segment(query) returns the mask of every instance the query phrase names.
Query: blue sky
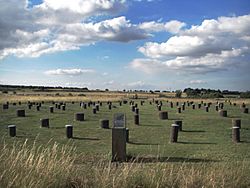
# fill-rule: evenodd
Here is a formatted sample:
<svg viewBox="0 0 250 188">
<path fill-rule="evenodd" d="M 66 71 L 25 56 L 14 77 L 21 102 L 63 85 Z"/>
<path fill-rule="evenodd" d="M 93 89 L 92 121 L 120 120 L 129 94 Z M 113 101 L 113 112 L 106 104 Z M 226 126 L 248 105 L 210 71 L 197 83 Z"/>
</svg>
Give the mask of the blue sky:
<svg viewBox="0 0 250 188">
<path fill-rule="evenodd" d="M 187 87 L 238 90 L 250 90 L 249 80 L 250 58 L 250 0 L 211 0 L 203 1 L 191 0 L 187 1 L 183 0 L 101 0 L 73 0 L 69 1 L 55 0 L 32 1 L 22 0 L 16 0 L 8 1 L 0 0 L 0 84 L 36 85 L 82 87 L 117 90 L 126 89 L 151 89 L 170 90 L 183 89 Z"/>
</svg>

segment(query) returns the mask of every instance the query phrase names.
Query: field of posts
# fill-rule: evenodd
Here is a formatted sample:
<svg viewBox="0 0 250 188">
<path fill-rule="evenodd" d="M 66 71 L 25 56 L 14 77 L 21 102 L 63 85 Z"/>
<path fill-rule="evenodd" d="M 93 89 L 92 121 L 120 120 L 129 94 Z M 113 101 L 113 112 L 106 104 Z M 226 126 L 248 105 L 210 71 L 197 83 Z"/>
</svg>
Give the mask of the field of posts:
<svg viewBox="0 0 250 188">
<path fill-rule="evenodd" d="M 54 93 L 35 94 L 27 91 L 22 93 L 8 94 L 1 94 L 0 99 L 1 104 L 0 115 L 0 133 L 1 137 L 0 144 L 0 187 L 250 187 L 250 116 L 248 110 L 250 103 L 249 99 L 226 98 L 220 99 L 208 99 L 174 98 L 171 93 L 163 97 L 158 94 L 142 93 L 94 92 L 87 92 L 82 94 Z M 125 150 L 122 135 L 114 138 L 113 132 L 114 116 L 118 113 L 125 114 Z M 125 157 L 114 156 L 113 147 L 125 153 Z"/>
</svg>

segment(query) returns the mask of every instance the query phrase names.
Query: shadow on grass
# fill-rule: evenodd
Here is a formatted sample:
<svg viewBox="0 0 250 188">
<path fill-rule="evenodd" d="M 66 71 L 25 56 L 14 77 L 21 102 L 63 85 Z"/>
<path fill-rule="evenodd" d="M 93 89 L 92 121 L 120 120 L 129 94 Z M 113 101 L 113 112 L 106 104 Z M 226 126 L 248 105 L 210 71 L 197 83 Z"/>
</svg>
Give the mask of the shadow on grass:
<svg viewBox="0 0 250 188">
<path fill-rule="evenodd" d="M 201 130 L 183 130 L 180 132 L 195 132 L 200 133 L 205 132 L 207 131 Z"/>
<path fill-rule="evenodd" d="M 97 138 L 93 138 L 85 137 L 86 138 L 80 137 L 73 137 L 73 139 L 80 140 L 91 140 L 96 141 L 101 140 Z"/>
<path fill-rule="evenodd" d="M 161 144 L 153 143 L 148 143 L 134 142 L 130 142 L 132 141 L 128 142 L 129 144 L 136 145 L 159 145 Z"/>
<path fill-rule="evenodd" d="M 241 141 L 238 143 L 250 143 L 250 141 Z"/>
<path fill-rule="evenodd" d="M 205 144 L 205 145 L 207 144 L 210 145 L 208 144 L 215 145 L 218 143 L 206 142 L 185 142 L 181 141 L 183 142 L 178 142 L 176 143 L 185 144 Z"/>
<path fill-rule="evenodd" d="M 226 117 L 230 118 L 242 118 L 240 116 L 236 116 L 231 115 Z"/>
<path fill-rule="evenodd" d="M 165 162 L 182 162 L 195 163 L 199 163 L 220 162 L 217 160 L 213 160 L 197 158 L 193 158 L 177 157 L 141 157 L 127 156 L 127 160 L 128 162 L 139 163 L 148 163 Z"/>
<path fill-rule="evenodd" d="M 162 125 L 156 124 L 142 124 L 139 126 L 152 127 L 162 127 Z"/>
<path fill-rule="evenodd" d="M 50 129 L 65 129 L 65 127 L 50 127 Z"/>
</svg>

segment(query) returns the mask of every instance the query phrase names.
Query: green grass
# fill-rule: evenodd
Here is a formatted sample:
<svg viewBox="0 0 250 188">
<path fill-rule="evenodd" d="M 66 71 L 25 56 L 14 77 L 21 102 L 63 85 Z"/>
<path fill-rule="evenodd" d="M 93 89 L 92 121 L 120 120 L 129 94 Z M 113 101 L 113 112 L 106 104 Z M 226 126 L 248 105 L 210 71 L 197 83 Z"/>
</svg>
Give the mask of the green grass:
<svg viewBox="0 0 250 188">
<path fill-rule="evenodd" d="M 77 156 L 74 164 L 78 174 L 84 174 L 82 179 L 77 176 L 68 178 L 80 186 L 94 186 L 95 183 L 102 188 L 104 184 L 110 185 L 114 177 L 117 181 L 117 185 L 121 185 L 131 187 L 129 183 L 140 186 L 140 181 L 146 187 L 156 187 L 158 180 L 163 187 L 171 187 L 200 187 L 210 181 L 207 176 L 214 176 L 209 187 L 213 185 L 222 185 L 223 181 L 228 179 L 231 183 L 240 181 L 243 187 L 250 186 L 250 182 L 244 177 L 250 175 L 250 171 L 244 168 L 250 165 L 250 115 L 242 113 L 239 106 L 231 106 L 226 102 L 224 107 L 228 112 L 228 117 L 224 118 L 219 116 L 213 104 L 207 114 L 203 108 L 194 110 L 190 107 L 186 106 L 186 110 L 180 114 L 176 114 L 177 110 L 175 106 L 172 110 L 164 101 L 162 110 L 169 112 L 169 120 L 159 120 L 158 112 L 155 105 L 150 105 L 147 100 L 143 106 L 140 105 L 140 101 L 136 101 L 140 110 L 140 126 L 133 125 L 133 114 L 129 105 L 123 105 L 120 107 L 118 103 L 112 103 L 117 107 L 109 110 L 105 102 L 96 115 L 92 114 L 92 107 L 85 110 L 80 107 L 78 101 L 75 104 L 67 103 L 66 111 L 57 110 L 52 114 L 49 113 L 49 107 L 51 103 L 42 104 L 41 111 L 37 112 L 34 105 L 30 111 L 25 104 L 14 106 L 10 105 L 8 110 L 0 110 L 0 135 L 2 139 L 0 141 L 1 148 L 7 144 L 8 146 L 17 142 L 21 144 L 26 141 L 27 146 L 33 146 L 34 142 L 39 146 L 45 148 L 54 146 L 55 141 L 59 146 L 72 145 L 76 148 L 74 152 Z M 113 167 L 109 162 L 111 158 L 111 129 L 100 129 L 99 120 L 105 118 L 110 119 L 110 126 L 112 126 L 113 113 L 122 112 L 126 114 L 127 120 L 127 126 L 130 130 L 130 143 L 127 144 L 127 154 L 138 160 L 133 162 L 130 170 L 134 177 L 127 175 L 129 182 L 118 181 L 120 175 L 124 175 L 125 172 L 122 164 L 118 169 Z M 178 143 L 173 144 L 169 143 L 170 127 L 175 119 L 181 119 L 183 122 L 183 131 L 179 132 Z M 241 142 L 237 144 L 233 143 L 231 137 L 232 118 L 240 118 L 242 122 L 241 135 Z M 65 124 L 72 124 L 74 127 L 74 139 L 66 139 L 65 134 Z M 9 138 L 7 126 L 11 124 L 17 125 L 17 137 L 13 138 Z M 74 121 L 74 112 L 85 112 L 86 121 L 82 122 Z M 50 128 L 40 128 L 40 118 L 50 118 Z M 16 117 L 16 109 L 26 109 L 26 117 Z M 185 182 L 177 175 L 181 172 L 187 176 Z M 100 175 L 106 176 L 107 180 L 102 182 L 97 180 Z M 161 179 L 164 173 L 168 174 L 169 180 Z M 234 173 L 240 175 L 237 180 L 233 179 Z M 151 173 L 155 175 L 154 180 L 148 178 Z M 107 169 L 115 172 L 105 175 Z M 191 172 L 197 179 L 189 177 Z M 215 173 L 222 173 L 222 170 L 224 174 L 218 175 L 218 180 Z M 124 164 L 127 169 L 130 163 Z M 231 186 L 236 188 L 236 183 Z M 171 168 L 173 173 L 170 177 Z M 224 186 L 229 185 L 227 181 Z"/>
</svg>

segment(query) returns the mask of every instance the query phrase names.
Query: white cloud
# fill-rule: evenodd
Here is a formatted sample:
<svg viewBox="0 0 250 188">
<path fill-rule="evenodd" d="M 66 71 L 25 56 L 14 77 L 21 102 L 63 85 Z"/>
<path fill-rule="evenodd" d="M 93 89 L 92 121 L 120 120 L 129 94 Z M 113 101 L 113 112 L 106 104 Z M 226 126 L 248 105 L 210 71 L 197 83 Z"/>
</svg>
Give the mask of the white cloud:
<svg viewBox="0 0 250 188">
<path fill-rule="evenodd" d="M 139 28 L 140 28 L 149 32 L 155 32 L 166 31 L 172 33 L 178 33 L 186 24 L 182 22 L 175 20 L 171 20 L 171 21 L 164 23 L 152 21 L 150 22 L 144 22 L 140 24 L 139 23 Z"/>
<path fill-rule="evenodd" d="M 144 39 L 152 36 L 152 32 L 164 31 L 173 32 L 178 32 L 185 24 L 175 20 L 164 23 L 157 22 L 152 22 L 137 24 L 133 24 L 123 16 L 101 21 L 94 22 L 94 17 L 107 14 L 112 16 L 122 10 L 127 6 L 125 0 L 74 0 L 70 1 L 50 0 L 45 0 L 39 5 L 28 8 L 28 1 L 24 0 L 14 0 L 10 1 L 1 1 L 0 4 L 0 59 L 10 55 L 21 57 L 38 57 L 44 54 L 54 53 L 62 51 L 77 50 L 84 46 L 91 45 L 101 41 L 107 41 L 126 42 Z"/>
<path fill-rule="evenodd" d="M 111 81 L 104 82 L 104 85 L 113 85 L 115 83 L 114 80 L 109 80 Z"/>
<path fill-rule="evenodd" d="M 189 29 L 182 30 L 176 35 L 171 37 L 165 42 L 160 43 L 154 42 L 148 42 L 143 46 L 138 48 L 138 51 L 144 54 L 148 58 L 142 59 L 135 59 L 130 64 L 132 68 L 143 71 L 147 73 L 161 72 L 170 70 L 187 71 L 194 73 L 203 73 L 229 69 L 233 66 L 236 66 L 242 62 L 250 62 L 246 55 L 250 55 L 250 39 L 250 15 L 243 15 L 245 16 L 231 17 L 221 17 L 216 20 L 204 20 L 201 25 L 193 26 Z"/>
<path fill-rule="evenodd" d="M 102 76 L 105 76 L 110 75 L 106 72 L 102 73 Z"/>
<path fill-rule="evenodd" d="M 91 69 L 57 69 L 55 70 L 51 70 L 45 71 L 45 74 L 50 75 L 71 75 L 71 76 L 75 75 L 79 75 L 87 73 L 94 73 L 95 71 Z"/>
<path fill-rule="evenodd" d="M 201 80 L 192 80 L 188 83 L 193 84 L 206 84 L 208 82 Z"/>
</svg>

